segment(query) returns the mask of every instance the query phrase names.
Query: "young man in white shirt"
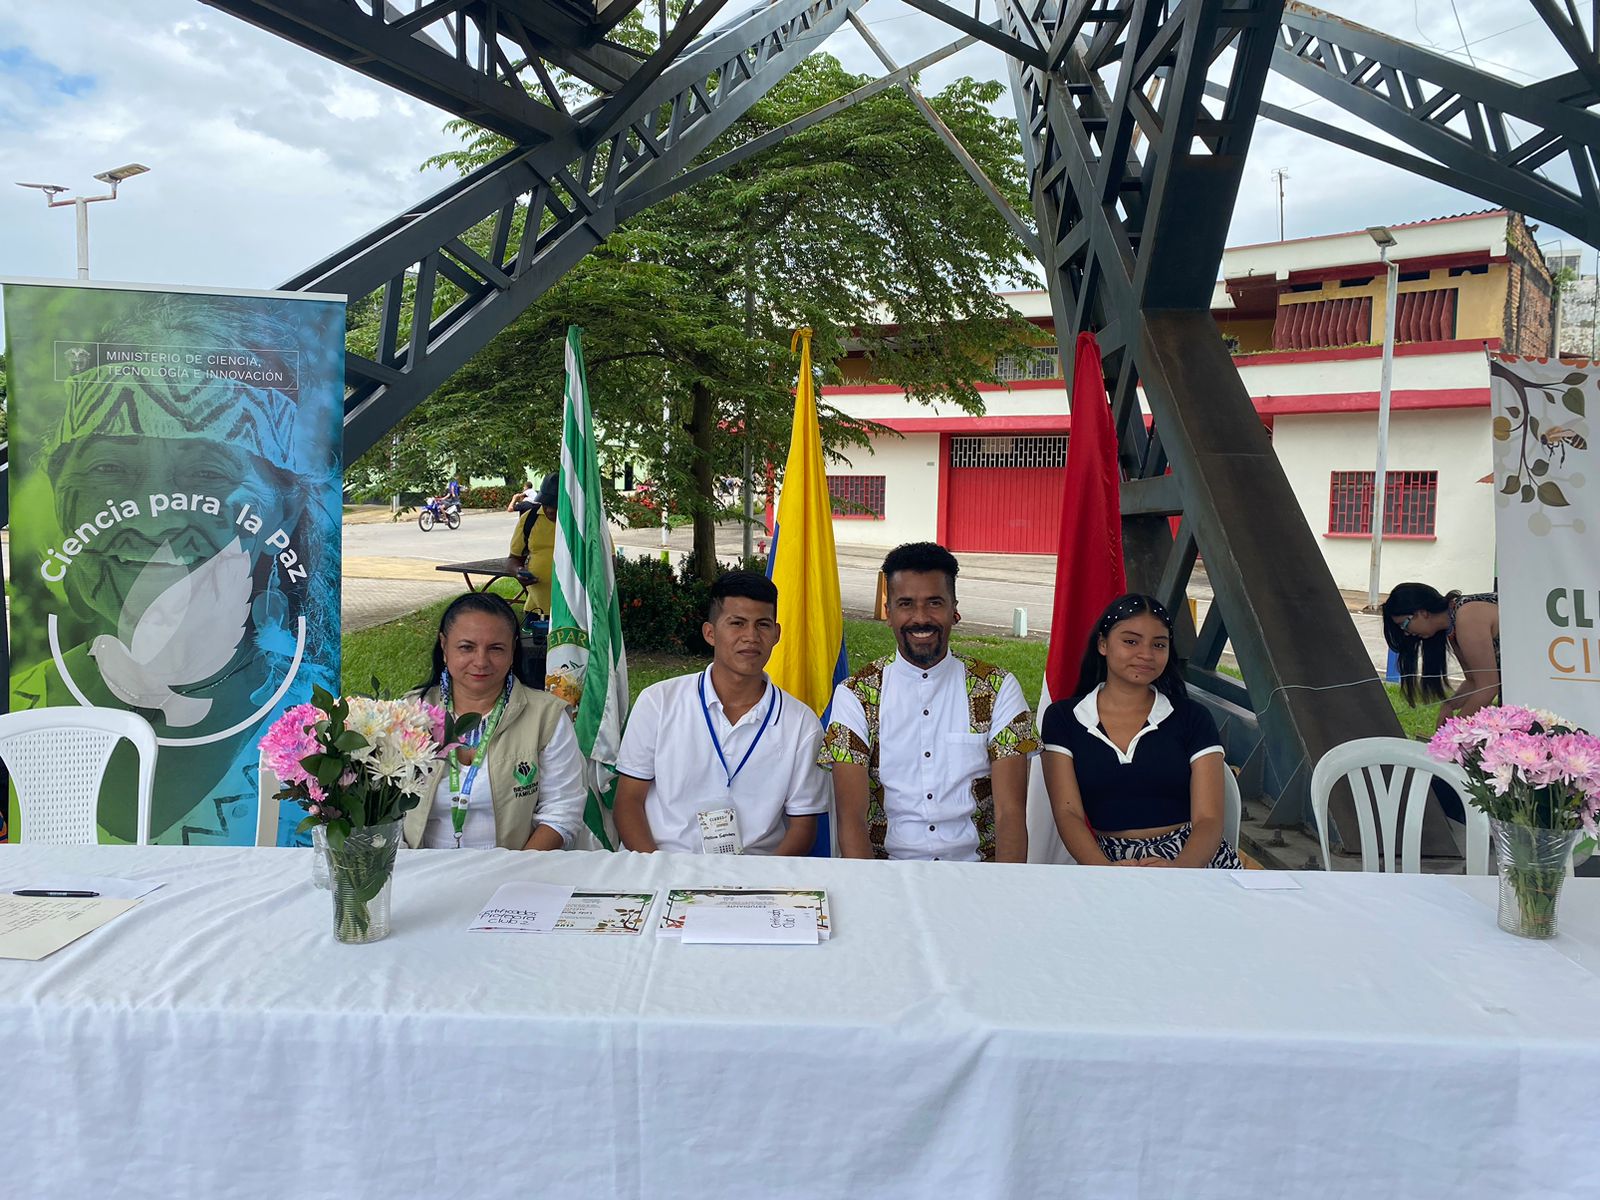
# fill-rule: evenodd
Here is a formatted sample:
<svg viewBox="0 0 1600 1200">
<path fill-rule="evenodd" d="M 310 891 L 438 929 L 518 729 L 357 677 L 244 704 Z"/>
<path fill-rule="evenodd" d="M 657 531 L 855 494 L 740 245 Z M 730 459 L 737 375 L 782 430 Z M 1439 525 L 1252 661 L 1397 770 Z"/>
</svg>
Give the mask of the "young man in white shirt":
<svg viewBox="0 0 1600 1200">
<path fill-rule="evenodd" d="M 884 560 L 889 621 L 898 652 L 867 665 L 836 687 L 820 760 L 833 774 L 838 843 L 843 857 L 935 860 L 1026 862 L 1027 759 L 1039 750 L 1032 715 L 1016 678 L 995 666 L 949 651 L 949 634 L 959 619 L 954 592 L 958 563 L 946 548 L 933 543 L 912 543 L 895 548 Z"/>
<path fill-rule="evenodd" d="M 714 651 L 707 670 L 650 685 L 635 700 L 618 756 L 614 822 L 625 849 L 692 853 L 807 854 L 816 838 L 816 815 L 829 809 L 828 775 L 816 763 L 823 730 L 813 710 L 769 681 L 764 669 L 780 636 L 776 585 L 761 575 L 741 570 L 723 575 L 712 585 L 709 612 L 701 632 Z"/>
</svg>

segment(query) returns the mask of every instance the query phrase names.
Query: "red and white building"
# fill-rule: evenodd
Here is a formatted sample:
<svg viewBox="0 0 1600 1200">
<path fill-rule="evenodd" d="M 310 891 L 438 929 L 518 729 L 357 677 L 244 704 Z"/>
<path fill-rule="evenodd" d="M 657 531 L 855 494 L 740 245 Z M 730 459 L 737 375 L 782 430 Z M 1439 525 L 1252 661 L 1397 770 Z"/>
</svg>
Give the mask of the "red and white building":
<svg viewBox="0 0 1600 1200">
<path fill-rule="evenodd" d="M 1520 216 L 1497 210 L 1392 227 L 1399 273 L 1382 585 L 1413 578 L 1468 590 L 1488 587 L 1494 578 L 1490 432 L 1487 350 L 1548 355 L 1553 339 L 1552 278 Z M 1364 231 L 1228 249 L 1212 304 L 1220 335 L 1235 347 L 1235 361 L 1339 587 L 1362 591 L 1367 585 L 1385 284 L 1375 244 Z M 874 384 L 869 361 L 854 355 L 841 363 L 847 382 L 824 389 L 828 401 L 853 417 L 872 419 L 895 430 L 830 470 L 830 485 L 840 502 L 834 531 L 839 542 L 889 546 L 910 540 L 938 540 L 957 552 L 1053 553 L 1058 543 L 1061 476 L 1071 427 L 1066 394 L 1056 356 L 1022 349 L 995 364 L 1006 385 L 983 385 L 985 415 L 909 402 L 898 387 Z M 1034 290 L 1005 297 L 1033 325 L 1053 330 L 1047 294 Z"/>
</svg>

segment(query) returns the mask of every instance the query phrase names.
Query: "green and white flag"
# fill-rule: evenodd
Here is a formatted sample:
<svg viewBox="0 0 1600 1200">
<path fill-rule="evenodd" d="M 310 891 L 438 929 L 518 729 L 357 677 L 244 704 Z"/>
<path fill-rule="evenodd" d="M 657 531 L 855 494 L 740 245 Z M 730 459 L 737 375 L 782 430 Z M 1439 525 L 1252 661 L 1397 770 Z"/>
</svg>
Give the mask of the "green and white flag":
<svg viewBox="0 0 1600 1200">
<path fill-rule="evenodd" d="M 613 564 L 614 553 L 604 506 L 604 493 L 592 431 L 592 419 L 578 327 L 569 326 L 565 356 L 566 378 L 551 619 L 547 658 L 547 689 L 573 705 L 577 740 L 588 762 L 589 799 L 584 820 L 593 842 L 580 848 L 614 848 L 616 843 L 611 813 L 616 777 L 615 767 L 628 705 L 627 670 Z"/>
</svg>

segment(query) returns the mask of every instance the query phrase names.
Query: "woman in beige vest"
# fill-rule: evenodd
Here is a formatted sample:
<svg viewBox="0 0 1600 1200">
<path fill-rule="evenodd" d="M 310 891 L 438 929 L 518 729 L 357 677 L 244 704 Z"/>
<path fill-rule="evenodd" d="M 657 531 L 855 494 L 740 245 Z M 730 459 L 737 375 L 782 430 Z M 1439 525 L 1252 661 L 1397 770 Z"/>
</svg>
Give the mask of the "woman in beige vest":
<svg viewBox="0 0 1600 1200">
<path fill-rule="evenodd" d="M 432 681 L 415 694 L 455 715 L 477 713 L 482 720 L 467 740 L 440 764 L 420 804 L 404 817 L 405 843 L 414 848 L 492 848 L 547 850 L 571 848 L 581 828 L 586 800 L 585 765 L 565 703 L 530 684 L 522 659 L 517 618 L 507 601 L 487 593 L 467 593 L 457 598 L 443 613 L 434 650 Z"/>
</svg>

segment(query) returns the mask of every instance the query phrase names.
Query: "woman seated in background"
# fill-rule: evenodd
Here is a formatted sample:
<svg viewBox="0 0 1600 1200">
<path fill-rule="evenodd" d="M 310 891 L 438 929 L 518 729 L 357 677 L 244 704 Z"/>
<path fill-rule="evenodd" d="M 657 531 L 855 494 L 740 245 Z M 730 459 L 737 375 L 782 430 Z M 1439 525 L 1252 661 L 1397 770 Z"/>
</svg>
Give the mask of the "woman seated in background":
<svg viewBox="0 0 1600 1200">
<path fill-rule="evenodd" d="M 1067 849 L 1081 865 L 1241 868 L 1242 863 L 1224 837 L 1224 758 L 1216 726 L 1206 708 L 1189 699 L 1171 646 L 1172 619 L 1153 597 L 1127 593 L 1108 605 L 1091 633 L 1073 695 L 1048 707 L 1042 723 L 1044 775 L 1057 828 Z"/>
<path fill-rule="evenodd" d="M 1442 595 L 1431 586 L 1415 581 L 1397 584 L 1382 604 L 1382 627 L 1386 642 L 1397 657 L 1401 688 L 1408 704 L 1440 701 L 1439 720 L 1467 715 L 1497 702 L 1501 684 L 1497 593 L 1463 594 L 1456 590 Z M 1465 676 L 1461 686 L 1452 694 L 1446 693 L 1447 649 L 1453 653 Z"/>
<path fill-rule="evenodd" d="M 523 662 L 516 614 L 505 600 L 491 593 L 465 593 L 450 604 L 442 616 L 433 655 L 433 675 L 416 693 L 426 702 L 442 705 L 453 716 L 478 713 L 481 722 L 442 763 L 419 805 L 405 815 L 405 843 L 412 848 L 492 848 L 547 850 L 571 848 L 582 826 L 587 794 L 583 759 L 565 703 L 532 685 Z"/>
</svg>

